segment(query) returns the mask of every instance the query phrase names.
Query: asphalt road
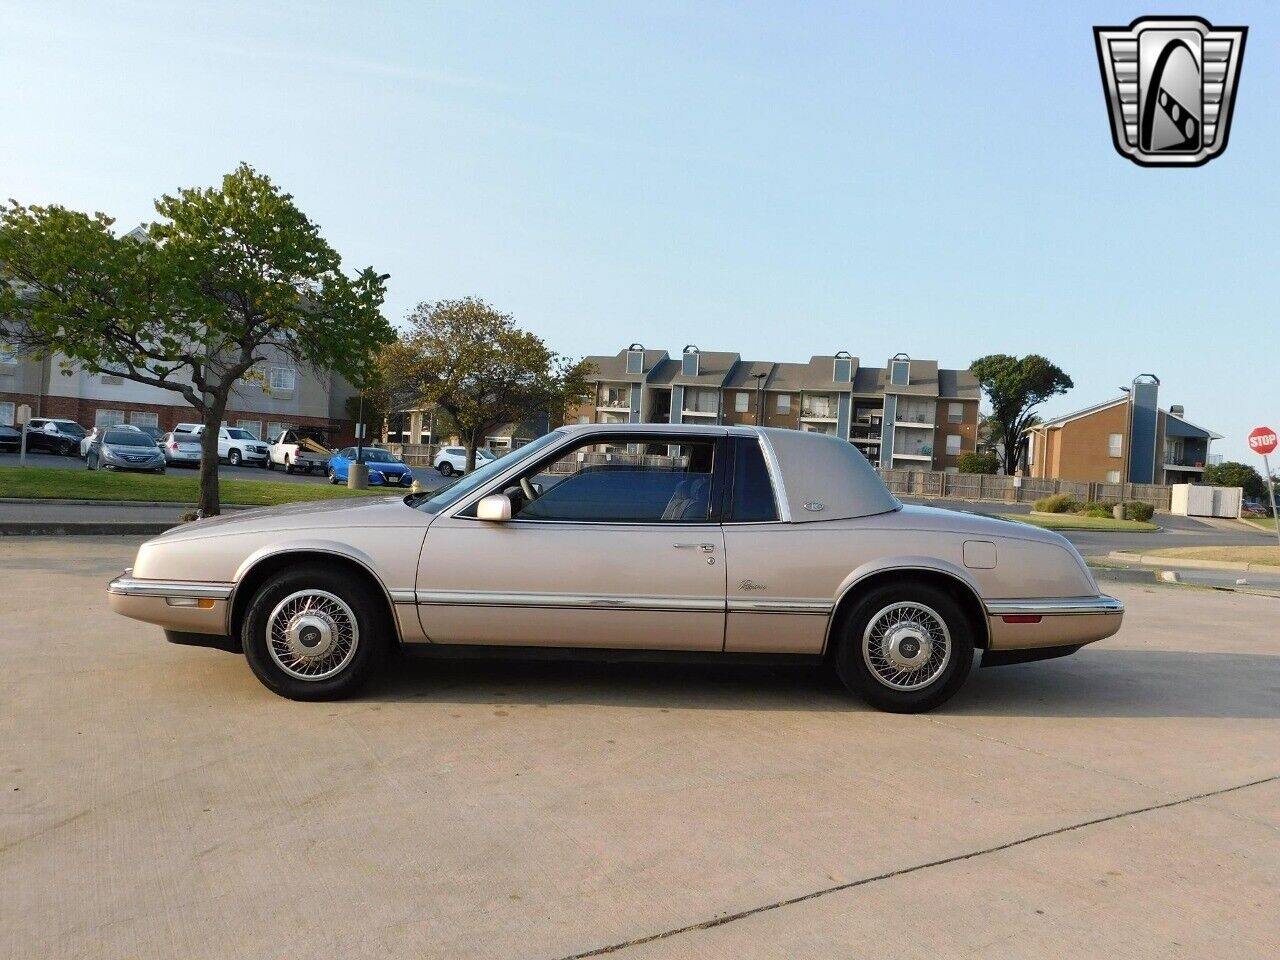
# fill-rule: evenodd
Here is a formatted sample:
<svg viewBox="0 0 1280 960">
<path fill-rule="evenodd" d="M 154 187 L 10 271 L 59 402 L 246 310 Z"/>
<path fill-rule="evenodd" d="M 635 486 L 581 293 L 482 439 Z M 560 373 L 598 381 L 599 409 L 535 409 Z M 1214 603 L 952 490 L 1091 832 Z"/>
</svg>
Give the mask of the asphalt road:
<svg viewBox="0 0 1280 960">
<path fill-rule="evenodd" d="M 1129 607 L 1117 636 L 1063 660 L 977 671 L 948 707 L 924 717 L 870 712 L 817 670 L 402 662 L 358 701 L 302 705 L 273 697 L 234 654 L 166 645 L 158 630 L 108 614 L 102 583 L 129 563 L 136 540 L 53 539 L 0 542 L 4 603 L 0 641 L 0 954 L 8 958 L 260 957 L 631 958 L 1032 957 L 1239 958 L 1272 956 L 1280 939 L 1280 760 L 1279 599 L 1173 587 L 1109 584 Z"/>
<path fill-rule="evenodd" d="M 1221 545 L 1226 546 L 1249 545 L 1267 545 L 1275 542 L 1274 534 L 1254 528 L 1239 521 L 1182 517 L 1164 513 L 1155 514 L 1154 521 L 1162 529 L 1151 533 L 1074 531 L 1061 531 L 1086 556 L 1104 556 L 1113 551 L 1137 551 L 1179 547 Z M 948 509 L 986 514 L 1031 513 L 1030 505 L 982 501 L 904 498 L 908 502 Z"/>
</svg>

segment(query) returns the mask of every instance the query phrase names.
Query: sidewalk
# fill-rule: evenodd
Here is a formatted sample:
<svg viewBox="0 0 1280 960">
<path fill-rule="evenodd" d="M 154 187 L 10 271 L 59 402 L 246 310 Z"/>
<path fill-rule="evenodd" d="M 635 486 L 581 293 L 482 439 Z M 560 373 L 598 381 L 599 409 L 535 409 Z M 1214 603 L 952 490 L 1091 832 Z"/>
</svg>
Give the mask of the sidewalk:
<svg viewBox="0 0 1280 960">
<path fill-rule="evenodd" d="M 195 510 L 193 504 L 107 501 L 62 501 L 56 500 L 26 501 L 0 500 L 0 535 L 118 535 L 153 536 L 179 524 L 181 515 Z M 223 507 L 226 513 L 250 508 L 243 507 Z"/>
</svg>

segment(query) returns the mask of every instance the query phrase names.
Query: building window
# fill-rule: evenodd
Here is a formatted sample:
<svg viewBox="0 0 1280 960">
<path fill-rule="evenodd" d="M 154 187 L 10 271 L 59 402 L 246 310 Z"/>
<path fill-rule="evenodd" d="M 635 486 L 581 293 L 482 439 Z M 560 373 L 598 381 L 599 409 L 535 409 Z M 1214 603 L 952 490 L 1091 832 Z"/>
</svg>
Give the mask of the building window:
<svg viewBox="0 0 1280 960">
<path fill-rule="evenodd" d="M 956 456 L 960 454 L 961 448 L 961 435 L 949 434 L 946 438 L 946 455 L 951 456 Z"/>
<path fill-rule="evenodd" d="M 579 415 L 577 418 L 577 423 L 581 425 L 592 423 L 590 417 L 586 415 Z"/>
<path fill-rule="evenodd" d="M 294 391 L 296 384 L 296 372 L 294 368 L 283 366 L 270 366 L 268 373 L 268 382 L 271 392 L 285 392 Z"/>
<path fill-rule="evenodd" d="M 158 429 L 158 414 L 153 412 L 136 411 L 129 414 L 129 423 L 142 428 L 149 428 Z"/>
<path fill-rule="evenodd" d="M 0 402 L 0 425 L 11 426 L 15 426 L 15 404 L 12 402 Z"/>
<path fill-rule="evenodd" d="M 717 390 L 705 388 L 687 388 L 684 392 L 683 411 L 688 412 L 706 414 L 716 414 L 718 407 Z"/>
<path fill-rule="evenodd" d="M 125 423 L 125 415 L 123 411 L 117 410 L 103 409 L 99 408 L 95 413 L 95 426 L 102 428 L 110 427 L 120 425 Z"/>
<path fill-rule="evenodd" d="M 0 341 L 0 364 L 8 365 L 17 363 L 18 358 L 16 350 L 10 345 Z"/>
<path fill-rule="evenodd" d="M 1109 456 L 1117 458 L 1123 456 L 1123 434 L 1119 433 L 1111 433 L 1108 440 Z"/>
<path fill-rule="evenodd" d="M 100 377 L 100 382 L 104 385 L 119 385 L 123 383 L 123 378 L 118 375 L 103 373 Z"/>
<path fill-rule="evenodd" d="M 1116 470 L 1112 470 L 1107 472 L 1107 478 L 1106 482 L 1111 483 L 1120 483 L 1120 471 Z"/>
<path fill-rule="evenodd" d="M 961 423 L 963 420 L 963 404 L 959 402 L 950 402 L 948 405 L 948 422 L 953 423 Z"/>
<path fill-rule="evenodd" d="M 233 423 L 236 427 L 250 432 L 256 438 L 262 439 L 261 427 L 263 422 L 255 420 L 238 420 Z"/>
<path fill-rule="evenodd" d="M 891 366 L 891 383 L 895 385 L 904 386 L 910 384 L 910 375 L 909 371 L 910 365 L 909 361 L 905 360 L 893 360 Z"/>
<path fill-rule="evenodd" d="M 786 415 L 790 413 L 791 405 L 791 394 L 779 394 L 776 401 L 776 413 Z"/>
<path fill-rule="evenodd" d="M 268 422 L 267 427 L 267 438 L 272 441 L 287 430 L 292 429 L 292 425 L 281 422 Z"/>
<path fill-rule="evenodd" d="M 749 407 L 749 394 L 746 392 L 738 392 L 735 397 L 735 411 L 739 413 L 747 412 Z"/>
<path fill-rule="evenodd" d="M 1034 465 L 1035 459 L 1035 451 L 1038 435 L 1033 433 L 1028 439 L 1026 447 L 1026 463 L 1029 468 Z"/>
<path fill-rule="evenodd" d="M 607 387 L 604 392 L 602 398 L 601 406 L 610 407 L 620 407 L 629 408 L 630 404 L 630 395 L 631 391 L 629 386 L 618 387 Z"/>
</svg>

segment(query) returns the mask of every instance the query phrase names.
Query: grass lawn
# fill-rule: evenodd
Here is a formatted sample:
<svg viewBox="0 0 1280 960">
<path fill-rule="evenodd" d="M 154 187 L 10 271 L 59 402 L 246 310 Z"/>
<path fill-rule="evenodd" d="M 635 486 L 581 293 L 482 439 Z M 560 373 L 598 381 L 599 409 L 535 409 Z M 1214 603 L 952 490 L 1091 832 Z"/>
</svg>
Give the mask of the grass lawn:
<svg viewBox="0 0 1280 960">
<path fill-rule="evenodd" d="M 1129 520 L 1117 520 L 1113 518 L 1095 518 L 1066 514 L 1038 515 L 1008 513 L 1000 515 L 1008 519 L 1057 531 L 1102 531 L 1151 532 L 1159 530 L 1158 525 L 1148 522 Z"/>
<path fill-rule="evenodd" d="M 196 503 L 198 490 L 198 479 L 195 471 L 181 475 L 161 475 L 33 467 L 0 467 L 0 497 L 174 502 L 179 503 Z M 363 491 L 353 491 L 344 486 L 332 486 L 326 483 L 303 484 L 265 480 L 233 479 L 224 477 L 220 483 L 221 502 L 230 505 L 264 506 L 382 492 L 379 488 Z"/>
<path fill-rule="evenodd" d="M 1267 517 L 1258 517 L 1256 518 L 1244 518 L 1245 522 L 1270 530 L 1274 530 L 1276 526 L 1276 522 L 1275 518 Z"/>
<path fill-rule="evenodd" d="M 1280 567 L 1280 544 L 1269 546 L 1219 546 L 1167 548 L 1150 551 L 1144 551 L 1144 555 L 1186 559 L 1252 563 L 1271 565 Z"/>
</svg>

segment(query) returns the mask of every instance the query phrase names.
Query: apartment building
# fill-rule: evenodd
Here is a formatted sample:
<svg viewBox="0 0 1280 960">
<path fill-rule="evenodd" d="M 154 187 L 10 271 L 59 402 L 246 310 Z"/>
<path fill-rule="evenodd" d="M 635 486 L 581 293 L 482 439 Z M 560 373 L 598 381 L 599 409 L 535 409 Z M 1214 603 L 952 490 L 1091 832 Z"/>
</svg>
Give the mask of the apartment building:
<svg viewBox="0 0 1280 960">
<path fill-rule="evenodd" d="M 41 416 L 71 419 L 86 427 L 128 423 L 167 430 L 179 423 L 199 420 L 198 415 L 177 393 L 115 376 L 92 373 L 78 366 L 65 367 L 61 356 L 30 357 L 0 347 L 0 424 L 12 424 L 27 417 Z M 242 427 L 265 439 L 288 427 L 305 426 L 326 429 L 333 443 L 343 445 L 354 441 L 354 420 L 346 408 L 347 399 L 355 392 L 338 374 L 297 365 L 282 355 L 261 365 L 255 378 L 242 381 L 232 390 L 225 418 L 226 424 Z"/>
<path fill-rule="evenodd" d="M 827 433 L 855 444 L 875 466 L 956 471 L 960 456 L 976 448 L 980 390 L 976 379 L 966 370 L 940 369 L 934 360 L 915 360 L 900 353 L 881 366 L 865 366 L 847 351 L 811 357 L 807 363 L 743 360 L 737 353 L 704 351 L 690 344 L 676 356 L 634 344 L 614 355 L 585 358 L 594 366 L 590 392 L 568 410 L 567 423 L 709 423 L 754 424 Z"/>
<path fill-rule="evenodd" d="M 1213 440 L 1222 439 L 1221 435 L 1187 421 L 1180 404 L 1164 409 L 1158 405 L 1160 380 L 1152 374 L 1140 375 L 1115 398 L 1045 422 L 1028 430 L 1028 466 L 1031 477 L 1114 483 L 1175 484 L 1201 481 L 1206 464 L 1221 461 L 1209 449 Z"/>
</svg>

